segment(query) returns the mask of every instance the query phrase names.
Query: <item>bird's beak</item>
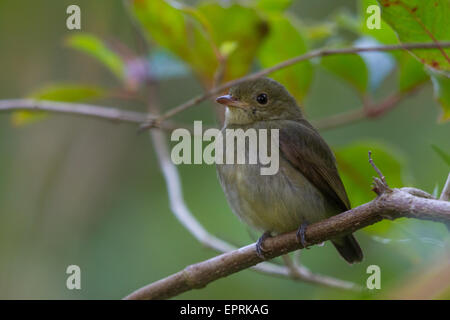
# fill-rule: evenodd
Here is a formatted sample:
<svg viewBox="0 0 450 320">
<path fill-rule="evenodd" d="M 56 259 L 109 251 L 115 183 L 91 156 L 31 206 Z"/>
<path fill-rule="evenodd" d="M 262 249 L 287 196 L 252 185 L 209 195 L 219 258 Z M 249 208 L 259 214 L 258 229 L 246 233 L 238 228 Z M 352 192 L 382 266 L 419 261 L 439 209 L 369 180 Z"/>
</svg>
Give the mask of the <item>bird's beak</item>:
<svg viewBox="0 0 450 320">
<path fill-rule="evenodd" d="M 246 105 L 236 98 L 231 95 L 227 94 L 229 95 L 224 95 L 217 98 L 216 97 L 216 102 L 225 106 L 231 107 L 244 108 Z"/>
</svg>

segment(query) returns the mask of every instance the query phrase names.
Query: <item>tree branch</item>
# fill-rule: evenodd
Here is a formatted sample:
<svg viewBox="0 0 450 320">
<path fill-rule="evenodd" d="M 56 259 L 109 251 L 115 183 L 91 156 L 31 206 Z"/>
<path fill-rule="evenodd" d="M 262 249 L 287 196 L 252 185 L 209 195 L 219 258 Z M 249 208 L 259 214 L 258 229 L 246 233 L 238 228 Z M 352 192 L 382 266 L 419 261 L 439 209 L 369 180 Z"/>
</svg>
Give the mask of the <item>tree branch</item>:
<svg viewBox="0 0 450 320">
<path fill-rule="evenodd" d="M 408 43 L 393 45 L 386 45 L 370 47 L 355 47 L 335 49 L 329 49 L 325 48 L 311 51 L 307 53 L 287 60 L 273 66 L 243 77 L 225 83 L 212 89 L 205 93 L 191 99 L 171 109 L 157 119 L 152 119 L 142 125 L 140 130 L 145 130 L 158 125 L 162 121 L 167 119 L 193 106 L 198 104 L 231 87 L 246 81 L 256 79 L 262 77 L 279 70 L 312 58 L 338 54 L 342 55 L 347 54 L 353 54 L 361 52 L 386 51 L 421 49 L 427 49 L 446 48 L 450 47 L 450 42 L 442 42 L 436 43 L 425 42 L 427 43 Z"/>
<path fill-rule="evenodd" d="M 151 119 L 156 119 L 156 116 L 150 113 L 145 113 L 133 111 L 123 110 L 116 108 L 86 104 L 55 101 L 28 99 L 9 99 L 7 100 L 0 100 L 0 113 L 5 112 L 21 111 L 48 112 L 81 116 L 105 120 L 109 120 L 116 123 L 125 123 L 140 124 Z M 169 120 L 160 123 L 158 128 L 165 130 L 171 131 L 178 128 L 185 128 L 192 131 L 192 127 L 181 125 Z"/>
<path fill-rule="evenodd" d="M 450 203 L 445 201 L 429 199 L 415 196 L 402 189 L 388 189 L 372 201 L 320 222 L 308 226 L 305 233 L 308 244 L 317 244 L 330 239 L 354 232 L 362 228 L 380 221 L 385 218 L 390 219 L 395 219 L 403 217 L 422 219 L 446 223 L 450 222 Z M 164 299 L 173 297 L 189 290 L 201 288 L 214 281 L 253 266 L 263 261 L 256 252 L 255 243 L 190 266 L 179 272 L 141 288 L 124 299 Z M 269 238 L 264 243 L 266 259 L 271 259 L 295 250 L 302 249 L 302 245 L 297 242 L 296 231 Z"/>
<path fill-rule="evenodd" d="M 395 108 L 403 99 L 416 93 L 422 86 L 417 86 L 408 91 L 395 93 L 378 103 L 372 104 L 366 104 L 361 108 L 330 116 L 326 118 L 315 121 L 313 121 L 313 125 L 318 129 L 322 131 L 332 129 L 353 123 L 355 123 L 365 119 L 375 119 L 385 114 Z"/>
<path fill-rule="evenodd" d="M 347 289 L 357 291 L 362 291 L 363 288 L 351 282 L 345 281 L 331 277 L 311 272 L 308 268 L 301 264 L 294 263 L 288 254 L 281 256 L 287 268 L 283 268 L 289 270 L 289 274 L 291 278 L 305 282 L 310 283 L 317 284 L 329 287 L 333 287 Z"/>
<path fill-rule="evenodd" d="M 155 118 L 154 116 L 147 114 L 138 112 L 122 110 L 114 108 L 104 107 L 92 105 L 76 103 L 70 103 L 29 99 L 12 99 L 10 100 L 0 100 L 0 112 L 13 111 L 47 111 L 66 114 L 86 116 L 87 117 L 99 118 L 118 122 L 141 123 L 144 121 Z"/>
<path fill-rule="evenodd" d="M 439 45 L 445 48 L 450 46 L 450 42 L 443 42 L 441 43 L 418 43 L 360 48 L 328 49 L 319 49 L 297 57 L 285 61 L 274 66 L 235 80 L 230 81 L 222 85 L 215 87 L 207 93 L 196 97 L 170 110 L 165 114 L 157 116 L 140 112 L 122 110 L 114 108 L 98 106 L 87 104 L 58 102 L 41 100 L 27 99 L 20 99 L 0 100 L 0 112 L 9 111 L 18 111 L 22 110 L 31 111 L 47 111 L 98 118 L 109 120 L 116 122 L 124 122 L 140 124 L 140 131 L 152 128 L 160 128 L 166 130 L 173 130 L 177 128 L 186 127 L 167 120 L 167 119 L 186 109 L 212 97 L 216 94 L 232 86 L 251 79 L 255 79 L 302 61 L 316 57 L 337 54 L 351 54 L 360 52 L 377 51 L 386 51 L 406 49 L 432 49 Z M 370 106 L 364 106 L 363 108 L 331 116 L 313 123 L 318 129 L 326 130 L 362 120 L 366 118 L 376 118 L 393 109 L 403 98 L 416 92 L 419 86 L 407 92 L 394 94 L 380 103 Z"/>
</svg>

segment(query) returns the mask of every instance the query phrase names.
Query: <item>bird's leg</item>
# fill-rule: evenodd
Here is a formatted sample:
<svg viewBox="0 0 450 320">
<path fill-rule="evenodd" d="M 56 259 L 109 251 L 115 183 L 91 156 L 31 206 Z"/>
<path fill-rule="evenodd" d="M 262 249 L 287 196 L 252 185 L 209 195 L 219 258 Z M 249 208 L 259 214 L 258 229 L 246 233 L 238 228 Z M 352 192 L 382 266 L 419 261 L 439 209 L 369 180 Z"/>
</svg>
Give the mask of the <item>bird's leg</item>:
<svg viewBox="0 0 450 320">
<path fill-rule="evenodd" d="M 268 251 L 263 248 L 263 243 L 266 239 L 271 237 L 271 232 L 269 231 L 267 231 L 262 234 L 262 235 L 258 240 L 256 244 L 256 250 L 258 257 L 259 257 L 263 260 L 267 260 L 266 259 L 264 255 L 264 252 L 266 252 Z"/>
<path fill-rule="evenodd" d="M 309 249 L 306 241 L 305 234 L 306 228 L 308 224 L 303 222 L 297 231 L 296 235 L 297 237 L 297 241 L 300 242 L 305 249 Z"/>
</svg>

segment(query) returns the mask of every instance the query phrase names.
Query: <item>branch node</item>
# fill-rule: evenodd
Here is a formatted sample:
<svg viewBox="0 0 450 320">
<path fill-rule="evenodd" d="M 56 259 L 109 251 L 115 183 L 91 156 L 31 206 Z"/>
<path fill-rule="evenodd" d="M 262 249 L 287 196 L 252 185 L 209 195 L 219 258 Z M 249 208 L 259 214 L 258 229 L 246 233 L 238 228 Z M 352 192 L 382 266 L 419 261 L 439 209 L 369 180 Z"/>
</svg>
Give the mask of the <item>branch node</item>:
<svg viewBox="0 0 450 320">
<path fill-rule="evenodd" d="M 198 281 L 192 276 L 192 272 L 195 268 L 197 266 L 193 265 L 188 265 L 182 272 L 182 276 L 188 286 L 195 289 L 201 289 L 205 287 L 206 287 L 207 284 L 203 284 Z"/>
<path fill-rule="evenodd" d="M 157 120 L 159 119 L 149 119 L 148 121 L 141 124 L 138 129 L 138 134 L 140 134 L 148 130 L 148 129 L 155 128 L 160 128 L 160 122 Z"/>
<path fill-rule="evenodd" d="M 404 191 L 414 196 L 421 197 L 421 198 L 437 200 L 434 196 L 422 190 L 416 188 L 408 187 L 404 187 L 399 189 L 402 191 Z"/>
<path fill-rule="evenodd" d="M 380 178 L 376 177 L 373 177 L 372 189 L 371 190 L 375 192 L 378 196 L 382 196 L 381 195 L 388 191 L 388 189 L 387 187 Z"/>
</svg>

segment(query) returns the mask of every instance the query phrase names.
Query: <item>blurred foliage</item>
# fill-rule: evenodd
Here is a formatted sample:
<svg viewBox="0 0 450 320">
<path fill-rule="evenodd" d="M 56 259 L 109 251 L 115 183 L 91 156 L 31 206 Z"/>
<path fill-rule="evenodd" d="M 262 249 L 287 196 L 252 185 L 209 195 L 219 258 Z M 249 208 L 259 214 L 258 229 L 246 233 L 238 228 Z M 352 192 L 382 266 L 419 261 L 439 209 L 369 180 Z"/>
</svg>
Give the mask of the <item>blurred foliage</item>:
<svg viewBox="0 0 450 320">
<path fill-rule="evenodd" d="M 205 81 L 214 77 L 214 73 L 218 65 L 216 55 L 212 42 L 209 26 L 204 19 L 200 19 L 200 14 L 186 6 L 177 2 L 169 1 L 138 0 L 133 2 L 133 11 L 145 30 L 147 35 L 150 39 L 155 41 L 161 46 L 171 51 L 185 61 L 199 77 Z"/>
<path fill-rule="evenodd" d="M 53 84 L 40 88 L 29 95 L 29 97 L 39 100 L 61 101 L 68 102 L 76 102 L 88 100 L 97 99 L 101 97 L 105 94 L 104 89 L 92 85 L 78 84 Z"/>
<path fill-rule="evenodd" d="M 248 73 L 256 61 L 264 69 L 307 52 L 311 47 L 306 38 L 311 39 L 313 45 L 319 39 L 328 39 L 350 47 L 350 42 L 339 41 L 338 29 L 331 23 L 303 23 L 287 11 L 292 1 L 255 0 L 242 2 L 232 1 L 228 4 L 212 1 L 200 1 L 193 6 L 172 0 L 131 0 L 132 12 L 143 27 L 145 36 L 153 43 L 167 50 L 180 59 L 195 73 L 206 89 L 217 83 L 235 79 Z M 380 1 L 383 8 L 381 29 L 369 29 L 366 22 L 371 12 L 366 10 L 368 6 L 379 4 L 374 0 L 360 0 L 359 5 L 359 17 L 343 12 L 336 16 L 336 22 L 343 28 L 372 40 L 358 41 L 359 45 L 394 44 L 401 42 L 428 42 L 450 39 L 450 29 L 445 26 L 450 19 L 450 6 L 448 0 L 433 1 L 428 0 L 420 4 L 386 0 Z M 364 98 L 370 85 L 371 91 L 378 87 L 392 69 L 390 60 L 382 58 L 390 54 L 396 59 L 398 70 L 398 91 L 407 92 L 428 81 L 430 77 L 424 70 L 424 65 L 445 71 L 449 70 L 448 50 L 435 49 L 431 50 L 412 50 L 412 55 L 399 51 L 384 53 L 368 53 L 323 57 L 320 64 L 326 69 L 341 78 L 354 88 Z M 69 45 L 94 56 L 120 78 L 124 78 L 124 69 L 127 64 L 101 40 L 91 34 L 78 34 L 66 40 Z M 301 104 L 305 98 L 312 83 L 315 64 L 308 60 L 275 72 L 271 76 L 285 85 Z M 449 90 L 444 78 L 448 79 L 450 74 L 443 74 L 438 78 L 434 77 L 435 94 L 444 111 L 441 120 L 448 121 L 446 100 Z M 164 64 L 175 63 L 175 76 L 185 73 L 182 67 L 169 57 Z M 158 71 L 155 76 L 167 78 L 162 72 Z M 385 72 L 380 71 L 385 65 Z"/>
<path fill-rule="evenodd" d="M 359 26 L 358 31 L 364 34 L 372 37 L 381 43 L 388 44 L 395 44 L 399 43 L 398 39 L 394 31 L 387 22 L 383 19 L 381 20 L 380 29 L 369 29 L 366 22 L 371 14 L 368 12 L 367 8 L 372 5 L 378 5 L 377 0 L 359 0 Z"/>
<path fill-rule="evenodd" d="M 82 79 L 91 78 L 115 87 L 118 79 L 125 89 L 130 89 L 130 81 L 159 80 L 164 105 L 180 103 L 194 91 L 207 90 L 217 82 L 224 82 L 273 65 L 321 47 L 342 47 L 450 40 L 448 24 L 450 17 L 448 0 L 395 1 L 357 0 L 352 5 L 328 1 L 326 7 L 340 6 L 346 9 L 309 17 L 315 6 L 312 1 L 270 0 L 214 1 L 129 0 L 131 17 L 126 16 L 122 6 L 108 24 L 99 18 L 87 32 L 64 35 L 66 45 L 92 57 L 116 77 L 113 82 L 100 77 L 89 59 L 81 61 L 88 65 L 65 63 L 65 67 Z M 48 161 L 48 149 L 32 148 L 38 136 L 27 136 L 24 128 L 24 148 L 15 149 L 17 158 L 0 158 L 0 168 L 16 168 L 19 184 L 13 190 L 36 185 L 35 210 L 43 215 L 37 218 L 19 217 L 34 226 L 56 225 L 55 238 L 64 236 L 60 230 L 73 227 L 58 220 L 61 209 L 74 212 L 73 224 L 79 228 L 81 244 L 90 243 L 86 253 L 77 252 L 77 256 L 86 260 L 91 271 L 103 278 L 92 280 L 91 291 L 82 294 L 91 298 L 105 293 L 105 284 L 111 297 L 117 298 L 147 281 L 156 280 L 189 264 L 209 256 L 169 214 L 164 184 L 148 151 L 147 141 L 142 142 L 132 133 L 121 140 L 111 139 L 120 129 L 105 131 L 105 127 L 90 123 L 81 132 L 93 131 L 86 145 L 72 137 L 59 144 L 66 146 Z M 374 160 L 393 188 L 412 183 L 410 165 L 415 167 L 414 177 L 418 187 L 432 188 L 443 183 L 435 179 L 441 167 L 425 169 L 430 163 L 449 165 L 448 145 L 450 110 L 449 50 L 435 49 L 331 56 L 304 61 L 269 75 L 285 85 L 309 113 L 322 117 L 347 110 L 345 105 L 359 105 L 374 96 L 408 93 L 431 82 L 436 100 L 442 108 L 440 121 L 430 125 L 427 116 L 434 116 L 436 110 L 430 108 L 431 93 L 427 91 L 409 103 L 408 109 L 392 112 L 392 116 L 375 123 L 366 122 L 324 134 L 332 145 L 343 144 L 335 149 L 339 168 L 353 207 L 374 198 L 370 183 L 375 172 L 368 162 L 367 150 L 372 150 Z M 384 221 L 359 232 L 366 257 L 365 263 L 350 270 L 328 246 L 302 252 L 302 260 L 314 270 L 364 284 L 366 264 L 383 264 L 383 292 L 396 285 L 399 276 L 422 263 L 442 248 L 446 234 L 440 226 L 416 221 Z M 185 197 L 193 211 L 208 229 L 234 243 L 246 243 L 241 224 L 232 218 L 211 168 L 206 166 L 180 167 L 184 182 L 189 182 Z M 238 297 L 305 298 L 351 298 L 368 296 L 298 283 L 289 283 L 244 271 L 224 281 L 212 284 L 206 290 L 221 298 L 234 294 Z M 56 84 L 39 89 L 28 96 L 37 99 L 73 102 L 105 98 L 106 89 L 82 84 Z M 87 181 L 94 186 L 89 194 L 104 196 L 88 209 L 87 213 L 107 212 L 109 216 L 103 220 L 98 217 L 77 217 L 85 203 L 74 199 L 73 190 L 61 198 L 58 187 L 66 175 L 77 182 L 67 184 L 83 195 Z M 150 44 L 148 52 L 129 44 L 131 36 L 125 36 L 128 56 L 105 40 L 117 35 L 125 22 L 135 21 Z M 22 213 L 25 200 L 5 211 L 2 236 L 21 234 L 8 227 L 17 212 Z M 379 4 L 382 8 L 381 29 L 368 29 L 366 22 L 368 17 L 367 6 Z M 47 113 L 16 112 L 12 123 L 19 125 L 42 119 Z M 201 118 L 213 122 L 210 110 L 200 106 L 183 115 L 185 121 Z M 90 171 L 66 157 L 72 151 L 86 150 Z M 33 84 L 42 82 L 40 64 L 22 66 L 22 73 L 36 74 Z M 27 173 L 42 172 L 41 167 L 31 172 L 35 163 L 49 166 L 39 181 L 30 183 Z M 42 145 L 51 149 L 51 139 L 63 139 L 51 131 Z M 196 290 L 181 297 L 210 297 L 208 293 Z M 58 263 L 63 264 L 75 256 L 58 247 L 64 253 Z M 113 274 L 131 273 L 134 284 Z M 30 165 L 28 149 L 41 156 Z M 46 63 L 60 72 L 65 69 L 50 59 Z M 5 195 L 10 186 L 5 182 L 0 188 Z M 97 9 L 96 14 L 103 17 L 108 14 Z M 53 246 L 63 245 L 48 237 Z M 0 241 L 0 246 L 7 246 L 10 241 Z M 179 253 L 180 242 L 187 249 Z M 46 217 L 44 208 L 55 216 Z M 0 141 L 1 150 L 10 150 Z M 40 272 L 45 273 L 46 265 L 42 263 Z M 99 230 L 87 231 L 92 224 Z M 134 94 L 141 86 L 132 86 Z M 61 206 L 47 207 L 59 201 Z M 84 58 L 70 53 L 70 58 Z M 47 290 L 57 293 L 60 287 Z M 149 265 L 153 273 L 147 278 Z M 168 258 L 167 252 L 178 252 Z M 53 50 L 43 49 L 48 56 Z M 20 246 L 20 240 L 10 244 Z M 64 38 L 59 34 L 52 40 Z M 122 23 L 117 27 L 118 16 Z"/>
<path fill-rule="evenodd" d="M 99 98 L 104 95 L 104 90 L 98 87 L 78 84 L 56 84 L 43 87 L 30 94 L 29 98 L 40 100 L 71 102 L 77 102 L 91 100 Z M 46 112 L 18 111 L 13 113 L 12 118 L 12 122 L 15 126 L 26 125 L 43 119 L 49 114 Z"/>
<path fill-rule="evenodd" d="M 429 81 L 429 78 L 424 69 L 423 65 L 408 53 L 404 52 L 398 62 L 399 66 L 399 74 L 398 78 L 399 90 L 402 92 L 406 92 L 427 81 Z"/>
<path fill-rule="evenodd" d="M 450 166 L 450 154 L 449 154 L 443 150 L 439 147 L 433 144 L 431 146 L 436 153 L 437 154 L 438 154 L 441 159 L 449 166 Z"/>
<path fill-rule="evenodd" d="M 270 16 L 270 32 L 258 56 L 262 67 L 269 67 L 286 60 L 307 52 L 307 47 L 305 41 L 298 28 L 300 28 L 293 17 L 287 17 L 276 13 Z M 313 70 L 311 63 L 307 60 L 291 67 L 273 73 L 271 77 L 284 84 L 289 91 L 296 97 L 299 102 L 302 102 L 309 89 L 312 80 Z"/>
<path fill-rule="evenodd" d="M 277 1 L 269 0 L 255 0 L 257 8 L 266 11 L 270 13 L 279 12 L 281 12 L 285 10 L 290 6 L 292 5 L 293 0 L 281 0 Z"/>
<path fill-rule="evenodd" d="M 442 107 L 443 111 L 440 119 L 442 122 L 450 120 L 450 79 L 445 75 L 437 73 L 432 73 L 431 77 L 434 89 L 435 97 Z"/>
<path fill-rule="evenodd" d="M 351 190 L 348 194 L 353 207 L 358 206 L 373 199 L 374 195 L 370 188 L 372 178 L 376 173 L 372 167 L 368 163 L 368 150 L 372 152 L 372 156 L 376 164 L 388 179 L 388 184 L 392 187 L 400 187 L 405 185 L 404 177 L 405 163 L 403 158 L 395 148 L 389 147 L 378 142 L 370 141 L 359 141 L 349 145 L 335 150 L 336 158 L 341 174 L 342 179 L 347 190 Z"/>
<path fill-rule="evenodd" d="M 244 75 L 249 71 L 255 56 L 262 42 L 268 31 L 267 23 L 255 9 L 242 6 L 237 4 L 233 4 L 227 7 L 223 7 L 217 3 L 210 2 L 200 3 L 197 10 L 208 22 L 211 27 L 211 33 L 213 45 L 218 48 L 224 48 L 224 44 L 233 44 L 234 48 L 228 52 L 227 56 L 220 59 L 226 59 L 223 80 L 226 81 L 234 79 Z M 239 21 L 239 23 L 233 23 L 233 21 Z M 214 79 L 207 79 L 211 81 Z"/>
<path fill-rule="evenodd" d="M 89 34 L 85 33 L 81 34 L 82 33 L 67 37 L 66 44 L 71 47 L 79 50 L 91 55 L 104 65 L 111 70 L 111 71 L 117 78 L 122 79 L 124 78 L 124 63 L 119 55 L 109 48 L 104 42 L 99 39 L 94 35 Z"/>
<path fill-rule="evenodd" d="M 423 64 L 419 62 L 408 53 L 400 51 L 392 51 L 385 54 L 392 56 L 396 59 L 398 66 L 398 76 L 399 90 L 404 92 L 410 90 L 429 79 L 424 70 Z M 398 44 L 399 41 L 395 31 L 391 27 L 384 19 L 383 14 L 381 19 L 380 29 L 369 29 L 366 22 L 370 15 L 367 11 L 367 8 L 372 5 L 378 5 L 377 0 L 361 0 L 359 3 L 359 21 L 353 29 L 353 31 L 363 34 L 372 38 L 381 44 Z"/>
<path fill-rule="evenodd" d="M 133 1 L 133 8 L 137 18 L 148 32 L 148 36 L 162 46 L 171 51 L 185 61 L 199 77 L 206 86 L 212 86 L 216 71 L 220 63 L 226 63 L 224 75 L 224 80 L 230 80 L 243 75 L 248 72 L 252 61 L 260 44 L 267 31 L 267 24 L 254 9 L 235 4 L 228 7 L 223 7 L 216 3 L 212 2 L 203 3 L 195 8 L 173 1 Z M 222 57 L 219 48 L 225 43 L 235 43 L 236 48 L 226 57 Z M 229 21 L 240 21 L 238 25 Z"/>
<path fill-rule="evenodd" d="M 321 63 L 324 68 L 335 74 L 350 84 L 356 89 L 359 94 L 363 95 L 366 93 L 368 86 L 368 71 L 365 63 L 361 56 L 356 54 L 350 55 L 338 55 L 330 56 L 322 58 Z"/>
<path fill-rule="evenodd" d="M 400 41 L 405 43 L 422 42 L 431 42 L 444 41 L 450 39 L 450 29 L 447 25 L 450 17 L 450 6 L 448 0 L 410 0 L 406 1 L 402 0 L 378 0 L 383 10 L 383 19 L 390 24 L 395 31 Z M 436 69 L 450 71 L 450 49 L 442 49 L 438 50 L 412 50 L 413 54 L 418 57 L 420 61 Z"/>
</svg>

